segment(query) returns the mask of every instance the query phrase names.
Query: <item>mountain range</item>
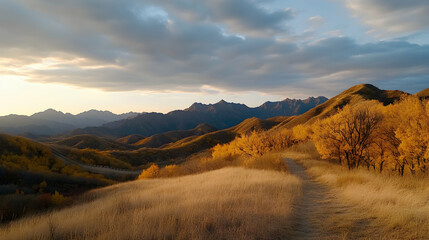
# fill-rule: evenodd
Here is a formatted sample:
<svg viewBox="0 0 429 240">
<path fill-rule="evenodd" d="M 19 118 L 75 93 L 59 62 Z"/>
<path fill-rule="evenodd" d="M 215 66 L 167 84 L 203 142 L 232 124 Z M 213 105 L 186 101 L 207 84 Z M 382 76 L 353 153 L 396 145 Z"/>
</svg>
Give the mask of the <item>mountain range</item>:
<svg viewBox="0 0 429 240">
<path fill-rule="evenodd" d="M 119 120 L 133 117 L 139 114 L 132 112 L 121 114 L 116 114 L 106 111 L 91 110 L 74 115 L 69 113 L 65 113 L 52 109 L 48 109 L 42 112 L 39 112 L 29 116 L 21 115 L 13 115 L 15 114 L 0 117 L 0 132 L 17 135 L 25 135 L 30 137 L 33 135 L 50 135 L 57 134 L 79 128 L 94 126 L 99 126 L 105 123 Z"/>
<path fill-rule="evenodd" d="M 214 104 L 210 104 L 194 103 L 187 109 L 173 111 L 166 114 L 158 113 L 144 113 L 132 118 L 117 121 L 104 124 L 99 127 L 90 127 L 74 130 L 68 133 L 67 136 L 90 134 L 98 136 L 117 138 L 135 134 L 146 136 L 172 131 L 193 129 L 203 122 L 217 129 L 225 129 L 236 125 L 248 118 L 254 117 L 264 119 L 280 116 L 288 116 L 299 115 L 304 113 L 318 105 L 327 101 L 327 97 L 311 97 L 304 100 L 288 99 L 277 102 L 267 102 L 258 107 L 252 108 L 243 104 L 231 103 L 222 100 Z"/>
</svg>

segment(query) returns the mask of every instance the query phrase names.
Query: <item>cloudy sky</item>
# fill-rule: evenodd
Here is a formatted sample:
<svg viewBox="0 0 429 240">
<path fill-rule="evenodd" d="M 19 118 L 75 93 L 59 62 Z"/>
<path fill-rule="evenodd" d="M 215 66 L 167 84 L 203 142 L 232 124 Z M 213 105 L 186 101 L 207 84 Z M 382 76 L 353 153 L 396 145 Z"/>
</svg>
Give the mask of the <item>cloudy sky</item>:
<svg viewBox="0 0 429 240">
<path fill-rule="evenodd" d="M 194 102 L 213 103 L 223 99 L 255 106 L 267 101 L 323 95 L 330 97 L 355 84 L 370 83 L 384 89 L 398 89 L 414 93 L 429 86 L 429 2 L 424 0 L 181 0 L 0 0 L 0 116 L 12 113 L 29 114 L 49 108 L 75 113 L 94 108 L 116 112 L 139 111 L 152 111 L 163 112 L 186 107 Z"/>
</svg>

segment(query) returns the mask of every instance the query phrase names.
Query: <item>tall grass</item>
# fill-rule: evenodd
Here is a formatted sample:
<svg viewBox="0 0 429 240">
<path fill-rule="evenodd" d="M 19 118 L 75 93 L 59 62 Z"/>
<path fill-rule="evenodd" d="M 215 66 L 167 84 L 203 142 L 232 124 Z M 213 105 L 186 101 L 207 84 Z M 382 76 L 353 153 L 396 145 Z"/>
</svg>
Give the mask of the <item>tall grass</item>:
<svg viewBox="0 0 429 240">
<path fill-rule="evenodd" d="M 242 167 L 256 169 L 283 171 L 287 171 L 287 166 L 280 152 L 296 143 L 292 131 L 287 130 L 276 133 L 258 132 L 254 131 L 249 134 L 244 134 L 238 137 L 231 142 L 226 144 L 218 145 L 207 151 L 188 157 L 184 163 L 177 165 L 168 165 L 160 169 L 155 163 L 147 169 L 143 170 L 139 178 L 175 177 L 209 171 L 226 167 Z"/>
<path fill-rule="evenodd" d="M 361 229 L 360 235 L 373 239 L 429 239 L 429 177 L 424 177 L 408 176 L 402 177 L 398 176 L 394 173 L 379 174 L 376 170 L 372 172 L 365 169 L 348 170 L 342 166 L 324 161 L 318 160 L 315 157 L 318 153 L 311 150 L 311 143 L 304 147 L 307 151 L 299 151 L 304 149 L 298 146 L 295 152 L 289 152 L 284 155 L 297 160 L 307 168 L 308 173 L 316 178 L 316 180 L 329 186 L 341 202 L 350 206 L 349 212 L 344 214 L 360 219 L 368 219 L 366 228 Z M 353 224 L 364 224 L 358 221 Z"/>
<path fill-rule="evenodd" d="M 0 228 L 0 235 L 2 239 L 157 239 L 269 239 L 280 238 L 289 234 L 291 225 L 292 205 L 301 192 L 301 182 L 297 177 L 280 172 L 239 168 L 225 168 L 218 170 L 196 175 L 166 179 L 153 179 L 120 184 L 93 191 L 87 194 L 84 202 L 70 208 L 13 222 L 9 226 Z"/>
</svg>

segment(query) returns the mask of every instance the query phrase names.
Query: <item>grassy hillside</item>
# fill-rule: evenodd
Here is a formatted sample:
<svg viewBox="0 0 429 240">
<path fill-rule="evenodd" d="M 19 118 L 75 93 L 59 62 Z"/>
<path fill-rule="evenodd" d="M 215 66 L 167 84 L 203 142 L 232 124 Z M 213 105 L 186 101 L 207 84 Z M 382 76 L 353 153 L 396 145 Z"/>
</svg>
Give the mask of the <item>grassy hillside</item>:
<svg viewBox="0 0 429 240">
<path fill-rule="evenodd" d="M 197 128 L 187 131 L 176 131 L 158 135 L 141 140 L 141 142 L 153 144 L 159 143 L 164 141 L 166 142 L 171 141 L 175 138 L 179 139 L 178 141 L 165 144 L 160 148 L 142 147 L 136 150 L 125 150 L 117 149 L 100 151 L 96 149 L 77 149 L 69 147 L 57 147 L 61 152 L 72 159 L 89 164 L 111 166 L 119 168 L 131 169 L 133 167 L 148 167 L 148 164 L 155 162 L 162 166 L 174 162 L 181 161 L 185 158 L 191 155 L 211 148 L 219 144 L 227 143 L 233 140 L 238 136 L 242 134 L 247 134 L 253 131 L 264 131 L 272 128 L 288 117 L 277 117 L 271 119 L 263 120 L 255 118 L 247 119 L 238 125 L 228 129 L 215 131 L 209 126 L 204 124 Z M 188 137 L 180 138 L 189 134 L 197 134 Z M 138 142 L 133 145 L 140 144 Z M 201 133 L 208 132 L 204 134 Z"/>
<path fill-rule="evenodd" d="M 292 225 L 293 203 L 300 196 L 301 186 L 299 180 L 293 176 L 278 172 L 271 171 L 251 170 L 239 168 L 227 168 L 202 174 L 170 179 L 146 180 L 120 184 L 91 192 L 85 195 L 85 199 L 78 205 L 52 213 L 20 220 L 0 229 L 0 235 L 7 239 L 92 239 L 253 239 L 273 239 L 285 237 L 289 234 Z"/>
<path fill-rule="evenodd" d="M 353 87 L 330 99 L 324 103 L 319 105 L 305 113 L 304 114 L 287 119 L 277 126 L 276 125 L 275 129 L 287 128 L 291 128 L 300 124 L 308 123 L 312 123 L 319 119 L 322 119 L 337 113 L 338 109 L 342 108 L 346 105 L 353 105 L 361 102 L 367 100 L 377 100 L 385 105 L 390 104 L 400 99 L 400 97 L 408 94 L 402 91 L 392 90 L 381 90 L 374 86 L 369 84 L 362 84 Z"/>
<path fill-rule="evenodd" d="M 231 128 L 210 133 L 200 136 L 192 136 L 178 141 L 170 144 L 165 147 L 167 149 L 172 149 L 180 147 L 196 148 L 203 143 L 209 143 L 208 146 L 213 146 L 217 144 L 221 144 L 229 142 L 233 140 L 237 136 L 244 134 L 248 134 L 254 131 L 265 131 L 270 129 L 283 121 L 289 117 L 277 117 L 273 118 L 264 120 L 256 118 L 250 118 L 245 120 L 239 124 Z M 203 147 L 208 145 L 206 144 L 202 144 Z"/>
<path fill-rule="evenodd" d="M 128 144 L 130 145 L 134 144 L 139 141 L 145 138 L 144 136 L 136 134 L 132 134 L 134 135 L 130 135 L 122 138 L 117 139 L 116 141 L 124 144 Z"/>
<path fill-rule="evenodd" d="M 429 98 L 429 88 L 427 88 L 423 90 L 417 93 L 416 92 L 416 96 L 420 97 L 421 98 Z"/>
<path fill-rule="evenodd" d="M 54 145 L 55 149 L 60 152 L 64 155 L 73 160 L 84 163 L 90 165 L 97 165 L 110 167 L 114 168 L 125 169 L 132 169 L 131 164 L 126 161 L 111 156 L 112 151 L 102 151 L 94 149 L 77 149 L 69 147 L 57 146 Z M 132 155 L 133 151 L 125 151 L 113 150 L 116 151 L 123 152 Z"/>
<path fill-rule="evenodd" d="M 60 205 L 60 202 L 51 201 L 56 191 L 61 195 L 69 196 L 78 194 L 90 189 L 111 184 L 113 181 L 105 179 L 102 175 L 93 174 L 83 171 L 79 166 L 67 166 L 54 156 L 49 148 L 44 145 L 37 143 L 25 138 L 0 134 L 0 222 L 8 221 L 26 214 L 32 213 L 43 210 L 50 207 Z"/>
<path fill-rule="evenodd" d="M 184 138 L 192 136 L 200 136 L 217 130 L 217 129 L 206 124 L 200 124 L 195 128 L 190 130 L 176 131 L 170 131 L 165 133 L 159 134 L 154 135 L 150 137 L 142 139 L 132 144 L 139 147 L 158 148 L 170 143 L 176 142 Z"/>
<path fill-rule="evenodd" d="M 85 134 L 87 135 L 80 135 L 74 136 L 60 140 L 55 142 L 55 144 L 79 149 L 87 149 L 108 150 L 131 150 L 135 147 L 112 140 L 108 138 L 103 138 L 92 135 Z"/>
</svg>

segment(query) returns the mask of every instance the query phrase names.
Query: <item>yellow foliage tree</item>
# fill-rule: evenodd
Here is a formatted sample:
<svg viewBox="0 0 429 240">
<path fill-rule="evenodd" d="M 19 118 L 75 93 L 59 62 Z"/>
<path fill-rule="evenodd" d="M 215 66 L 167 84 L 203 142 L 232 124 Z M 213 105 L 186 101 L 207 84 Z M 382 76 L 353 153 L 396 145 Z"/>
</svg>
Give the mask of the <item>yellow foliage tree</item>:
<svg viewBox="0 0 429 240">
<path fill-rule="evenodd" d="M 305 124 L 301 124 L 296 126 L 292 129 L 293 133 L 293 134 L 296 140 L 301 141 L 305 141 L 310 140 L 313 134 L 313 130 L 311 125 Z"/>
<path fill-rule="evenodd" d="M 424 173 L 429 169 L 429 158 L 428 154 L 429 148 L 429 111 L 428 102 L 422 102 L 417 96 L 408 96 L 399 103 L 391 107 L 391 118 L 395 123 L 395 135 L 399 141 L 398 150 L 400 155 L 398 159 L 398 170 L 401 175 L 403 175 L 405 166 L 407 166 L 412 174 L 416 174 L 417 169 Z"/>
<path fill-rule="evenodd" d="M 375 102 L 366 102 L 353 106 L 347 105 L 335 115 L 316 123 L 314 127 L 314 134 L 313 139 L 318 150 L 322 157 L 327 158 L 332 158 L 337 159 L 341 164 L 344 160 L 349 169 L 358 167 L 362 164 L 366 164 L 368 168 L 372 165 L 372 157 L 370 154 L 370 146 L 374 144 L 377 137 L 376 133 L 380 126 L 382 115 L 378 110 L 379 104 Z"/>
<path fill-rule="evenodd" d="M 255 131 L 250 134 L 244 134 L 237 138 L 233 141 L 228 144 L 214 146 L 212 154 L 213 158 L 220 158 L 231 161 L 238 157 L 258 157 L 262 156 L 267 153 L 274 151 L 281 151 L 293 145 L 296 141 L 292 131 L 288 129 L 286 129 L 279 132 L 270 133 L 264 132 L 257 132 Z"/>
<path fill-rule="evenodd" d="M 158 165 L 156 164 L 152 164 L 150 167 L 142 171 L 143 172 L 139 175 L 138 179 L 142 179 L 155 178 L 159 176 L 159 174 L 160 170 Z"/>
</svg>

